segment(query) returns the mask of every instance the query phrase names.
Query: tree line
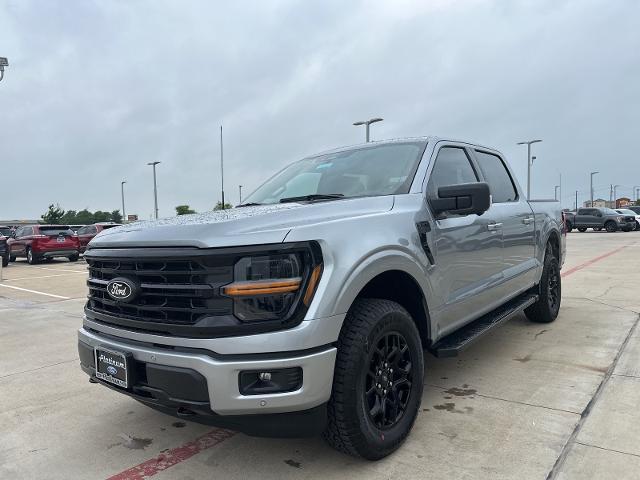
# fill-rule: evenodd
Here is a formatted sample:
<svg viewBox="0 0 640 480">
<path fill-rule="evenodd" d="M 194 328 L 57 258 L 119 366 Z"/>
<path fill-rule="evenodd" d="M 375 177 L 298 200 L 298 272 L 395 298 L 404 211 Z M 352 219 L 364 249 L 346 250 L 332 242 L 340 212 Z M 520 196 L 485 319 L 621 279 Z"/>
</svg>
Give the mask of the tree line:
<svg viewBox="0 0 640 480">
<path fill-rule="evenodd" d="M 98 210 L 94 212 L 84 209 L 79 211 L 73 210 L 64 210 L 58 205 L 50 204 L 46 213 L 41 216 L 42 224 L 87 225 L 96 223 L 107 222 L 122 223 L 122 216 L 119 210 L 114 210 L 110 212 L 102 211 Z"/>
</svg>

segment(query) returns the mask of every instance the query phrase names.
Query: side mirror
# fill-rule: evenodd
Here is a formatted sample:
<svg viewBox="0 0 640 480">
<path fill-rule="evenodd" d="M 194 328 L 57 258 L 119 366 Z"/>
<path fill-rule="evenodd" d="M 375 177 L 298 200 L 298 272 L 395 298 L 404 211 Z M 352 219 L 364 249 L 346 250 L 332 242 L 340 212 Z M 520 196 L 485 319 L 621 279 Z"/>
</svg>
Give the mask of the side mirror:
<svg viewBox="0 0 640 480">
<path fill-rule="evenodd" d="M 459 215 L 465 215 L 474 214 L 481 215 L 489 209 L 491 201 L 489 185 L 485 182 L 470 183 L 438 187 L 438 198 L 430 199 L 430 204 L 436 215 L 447 212 Z"/>
</svg>

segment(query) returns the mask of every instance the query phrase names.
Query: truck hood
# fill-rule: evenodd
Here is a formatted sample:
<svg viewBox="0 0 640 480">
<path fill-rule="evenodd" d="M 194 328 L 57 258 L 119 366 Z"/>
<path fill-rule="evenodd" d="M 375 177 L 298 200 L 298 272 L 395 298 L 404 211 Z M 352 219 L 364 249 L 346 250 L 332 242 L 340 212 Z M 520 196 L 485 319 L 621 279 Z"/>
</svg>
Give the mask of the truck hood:
<svg viewBox="0 0 640 480">
<path fill-rule="evenodd" d="M 302 226 L 380 213 L 391 210 L 394 202 L 394 196 L 381 196 L 348 199 L 314 203 L 291 203 L 235 208 L 226 210 L 179 216 L 152 221 L 141 221 L 104 230 L 89 243 L 90 248 L 104 248 L 176 246 L 206 248 L 278 243 L 282 243 L 290 230 Z"/>
</svg>

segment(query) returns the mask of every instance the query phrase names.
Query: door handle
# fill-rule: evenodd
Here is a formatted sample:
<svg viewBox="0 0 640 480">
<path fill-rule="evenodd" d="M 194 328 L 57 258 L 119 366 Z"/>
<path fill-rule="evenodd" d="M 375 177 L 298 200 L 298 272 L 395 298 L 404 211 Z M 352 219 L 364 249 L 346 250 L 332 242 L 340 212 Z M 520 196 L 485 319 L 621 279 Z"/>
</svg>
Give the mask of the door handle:
<svg viewBox="0 0 640 480">
<path fill-rule="evenodd" d="M 503 224 L 501 223 L 495 223 L 491 224 L 488 224 L 487 227 L 489 231 L 496 231 L 501 229 Z"/>
<path fill-rule="evenodd" d="M 532 217 L 527 217 L 523 219 L 523 224 L 527 225 L 532 224 L 530 223 L 534 221 L 534 218 Z"/>
</svg>

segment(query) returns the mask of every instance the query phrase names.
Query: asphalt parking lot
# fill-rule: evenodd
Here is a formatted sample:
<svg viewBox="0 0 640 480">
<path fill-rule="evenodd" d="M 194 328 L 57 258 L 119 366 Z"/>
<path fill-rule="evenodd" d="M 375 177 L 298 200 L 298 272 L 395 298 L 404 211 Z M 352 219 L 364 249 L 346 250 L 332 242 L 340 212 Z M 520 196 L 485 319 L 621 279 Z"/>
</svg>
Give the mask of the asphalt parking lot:
<svg viewBox="0 0 640 480">
<path fill-rule="evenodd" d="M 319 439 L 285 440 L 256 438 L 181 421 L 155 412 L 122 395 L 90 383 L 78 364 L 75 333 L 81 322 L 85 291 L 86 268 L 84 262 L 55 261 L 31 267 L 21 260 L 4 269 L 0 286 L 0 479 L 105 479 L 294 478 L 492 478 L 560 479 L 587 478 L 638 478 L 640 463 L 640 331 L 637 327 L 640 309 L 640 232 L 610 234 L 590 232 L 568 234 L 568 258 L 563 270 L 563 303 L 558 321 L 549 325 L 531 324 L 522 316 L 483 338 L 457 359 L 437 359 L 427 356 L 423 406 L 410 438 L 396 454 L 373 464 L 334 452 Z"/>
</svg>

